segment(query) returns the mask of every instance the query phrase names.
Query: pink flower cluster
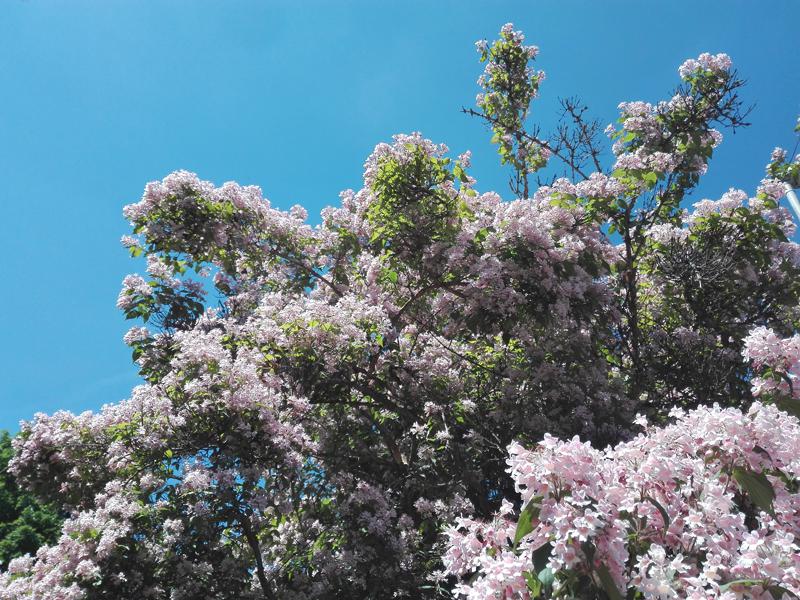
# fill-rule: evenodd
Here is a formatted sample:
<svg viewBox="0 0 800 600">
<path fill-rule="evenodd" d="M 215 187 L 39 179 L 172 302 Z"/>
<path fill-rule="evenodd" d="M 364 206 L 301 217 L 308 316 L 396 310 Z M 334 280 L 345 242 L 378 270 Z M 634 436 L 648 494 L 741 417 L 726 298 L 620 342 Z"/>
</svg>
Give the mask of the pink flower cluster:
<svg viewBox="0 0 800 600">
<path fill-rule="evenodd" d="M 565 443 L 547 435 L 533 451 L 514 443 L 509 448 L 509 468 L 523 504 L 536 506 L 530 529 L 513 548 L 515 528 L 507 505 L 490 524 L 463 518 L 448 531 L 449 547 L 443 558 L 450 575 L 471 578 L 458 589 L 464 598 L 530 598 L 529 577 L 535 577 L 533 556 L 544 551 L 554 578 L 552 591 L 567 590 L 575 575 L 600 590 L 613 585 L 622 596 L 634 589 L 647 599 L 768 598 L 768 590 L 782 590 L 776 597 L 800 594 L 800 494 L 797 490 L 800 468 L 800 422 L 775 408 L 757 403 L 746 413 L 736 409 L 702 408 L 687 413 L 674 409 L 672 425 L 648 428 L 631 441 L 601 451 L 576 438 Z M 768 502 L 753 495 L 766 494 Z"/>
<path fill-rule="evenodd" d="M 796 334 L 790 337 L 782 338 L 771 329 L 762 326 L 753 329 L 745 341 L 744 356 L 751 361 L 754 368 L 758 374 L 753 379 L 753 391 L 756 396 L 774 396 L 791 400 L 800 400 L 800 387 L 797 380 L 800 375 L 800 335 Z"/>
<path fill-rule="evenodd" d="M 680 66 L 678 71 L 681 78 L 686 79 L 695 72 L 700 71 L 707 71 L 714 74 L 723 75 L 729 71 L 732 65 L 732 61 L 727 54 L 721 53 L 714 55 L 707 53 L 702 53 L 695 59 L 688 59 Z"/>
</svg>

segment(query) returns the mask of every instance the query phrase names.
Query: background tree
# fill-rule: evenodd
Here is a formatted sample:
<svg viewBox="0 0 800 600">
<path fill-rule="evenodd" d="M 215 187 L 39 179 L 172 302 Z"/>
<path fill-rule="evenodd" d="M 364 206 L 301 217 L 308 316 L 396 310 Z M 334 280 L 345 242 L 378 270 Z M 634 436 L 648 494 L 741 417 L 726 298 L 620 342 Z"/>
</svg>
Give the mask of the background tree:
<svg viewBox="0 0 800 600">
<path fill-rule="evenodd" d="M 128 400 L 93 413 L 37 415 L 16 441 L 12 470 L 32 490 L 70 513 L 59 542 L 31 559 L 13 561 L 0 583 L 0 598 L 364 598 L 448 596 L 457 581 L 443 572 L 444 530 L 459 514 L 483 521 L 503 507 L 520 508 L 516 482 L 507 471 L 507 447 L 513 442 L 532 445 L 545 435 L 580 436 L 600 447 L 633 437 L 637 410 L 664 421 L 672 404 L 692 406 L 713 400 L 748 406 L 750 370 L 739 353 L 753 325 L 791 331 L 796 326 L 797 246 L 787 241 L 793 225 L 778 204 L 777 180 L 767 179 L 754 199 L 735 190 L 686 214 L 682 207 L 721 138 L 711 125 L 742 125 L 738 80 L 726 55 L 703 55 L 682 65 L 677 94 L 660 104 L 623 103 L 612 165 L 604 171 L 594 132 L 576 103 L 565 103 L 566 124 L 548 140 L 529 127 L 530 104 L 544 75 L 529 66 L 537 52 L 508 24 L 496 43 L 477 45 L 486 67 L 477 113 L 492 127 L 503 162 L 511 165 L 515 201 L 479 191 L 469 172 L 469 152 L 450 159 L 447 148 L 413 133 L 378 145 L 365 163 L 363 189 L 341 193 L 341 206 L 324 210 L 320 226 L 310 227 L 303 207 L 275 210 L 256 187 L 227 183 L 219 187 L 181 170 L 147 186 L 141 201 L 124 208 L 135 235 L 124 239 L 133 256 L 147 257 L 147 276 L 127 276 L 117 302 L 128 318 L 143 319 L 126 336 L 144 380 Z M 544 175 L 550 160 L 561 161 L 573 179 L 555 178 L 528 198 L 532 174 Z"/>
<path fill-rule="evenodd" d="M 60 533 L 63 519 L 54 508 L 37 502 L 33 495 L 19 487 L 14 477 L 8 470 L 8 464 L 13 454 L 11 436 L 3 430 L 0 434 L 0 568 L 6 569 L 11 559 L 27 554 L 35 554 L 39 547 L 56 542 Z"/>
</svg>

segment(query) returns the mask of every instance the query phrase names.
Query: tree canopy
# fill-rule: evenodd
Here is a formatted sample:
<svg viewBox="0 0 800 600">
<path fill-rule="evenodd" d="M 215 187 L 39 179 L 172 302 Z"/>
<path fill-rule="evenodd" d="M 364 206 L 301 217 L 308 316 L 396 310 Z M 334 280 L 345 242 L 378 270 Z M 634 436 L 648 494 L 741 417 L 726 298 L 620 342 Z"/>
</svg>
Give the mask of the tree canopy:
<svg viewBox="0 0 800 600">
<path fill-rule="evenodd" d="M 0 578 L 0 598 L 441 598 L 459 594 L 474 598 L 582 597 L 599 598 L 740 597 L 800 592 L 796 553 L 798 482 L 794 336 L 799 320 L 800 258 L 790 215 L 778 203 L 800 162 L 777 149 L 753 198 L 739 189 L 686 207 L 726 129 L 744 126 L 747 113 L 737 94 L 743 84 L 726 55 L 703 54 L 680 65 L 676 88 L 662 103 L 622 102 L 618 122 L 605 129 L 613 149 L 604 151 L 601 128 L 576 100 L 564 100 L 564 121 L 548 136 L 531 123 L 530 108 L 545 77 L 532 66 L 538 52 L 509 23 L 494 42 L 476 44 L 485 69 L 475 109 L 464 109 L 487 125 L 510 177 L 513 200 L 480 190 L 470 171 L 470 152 L 453 157 L 447 147 L 414 132 L 377 145 L 364 166 L 363 188 L 341 192 L 341 205 L 323 210 L 319 226 L 309 226 L 305 209 L 278 210 L 254 187 L 229 182 L 219 187 L 183 170 L 147 185 L 141 200 L 123 209 L 134 230 L 122 240 L 134 257 L 145 257 L 147 274 L 126 276 L 117 303 L 128 318 L 143 321 L 125 336 L 144 381 L 127 400 L 96 412 L 37 414 L 16 439 L 12 471 L 30 490 L 69 513 L 58 542 L 12 564 Z M 775 561 L 745 560 L 766 542 Z"/>
</svg>

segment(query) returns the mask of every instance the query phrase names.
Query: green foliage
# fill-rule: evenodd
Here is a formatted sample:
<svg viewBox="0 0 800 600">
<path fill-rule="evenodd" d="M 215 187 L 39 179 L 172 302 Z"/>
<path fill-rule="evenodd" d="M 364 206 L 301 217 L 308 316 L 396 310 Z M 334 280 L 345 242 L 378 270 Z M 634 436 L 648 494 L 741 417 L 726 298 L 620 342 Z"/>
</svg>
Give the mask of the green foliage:
<svg viewBox="0 0 800 600">
<path fill-rule="evenodd" d="M 8 464 L 13 455 L 13 449 L 11 445 L 11 436 L 6 432 L 0 432 L 0 568 L 5 569 L 11 559 L 29 553 L 33 555 L 39 547 L 56 541 L 60 532 L 62 517 L 51 507 L 40 503 L 30 494 L 19 488 L 12 474 L 8 472 Z"/>
<path fill-rule="evenodd" d="M 541 506 L 540 505 L 542 498 L 541 496 L 537 496 L 528 503 L 522 511 L 518 523 L 515 533 L 514 544 L 516 548 L 520 540 L 534 529 L 533 525 L 533 521 L 538 518 Z"/>
<path fill-rule="evenodd" d="M 760 509 L 774 516 L 773 501 L 775 497 L 775 492 L 771 484 L 765 475 L 742 467 L 736 467 L 733 471 L 733 478 L 746 493 L 752 502 Z"/>
<path fill-rule="evenodd" d="M 771 584 L 769 580 L 745 579 L 737 579 L 724 584 L 720 586 L 720 591 L 725 592 L 732 590 L 737 590 L 746 589 L 751 587 L 758 586 L 766 590 L 776 600 L 780 600 L 786 597 L 797 598 L 793 593 L 782 586 Z"/>
<path fill-rule="evenodd" d="M 442 242 L 452 241 L 459 228 L 460 219 L 469 215 L 462 201 L 450 189 L 456 177 L 463 183 L 465 176 L 463 168 L 457 163 L 455 174 L 450 169 L 450 159 L 427 155 L 421 148 L 408 144 L 408 148 L 411 152 L 411 160 L 400 161 L 390 155 L 380 160 L 373 187 L 377 199 L 369 208 L 366 219 L 375 226 L 370 242 L 378 249 L 396 254 L 416 252 L 431 240 Z"/>
</svg>

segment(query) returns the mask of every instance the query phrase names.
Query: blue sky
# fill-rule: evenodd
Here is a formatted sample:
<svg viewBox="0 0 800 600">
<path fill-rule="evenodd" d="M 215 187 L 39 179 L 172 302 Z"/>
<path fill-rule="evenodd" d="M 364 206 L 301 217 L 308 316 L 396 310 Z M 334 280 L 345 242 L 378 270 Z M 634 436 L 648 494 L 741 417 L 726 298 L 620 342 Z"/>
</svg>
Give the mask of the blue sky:
<svg viewBox="0 0 800 600">
<path fill-rule="evenodd" d="M 375 144 L 398 132 L 420 131 L 458 153 L 471 148 L 478 187 L 506 192 L 506 174 L 499 169 L 485 130 L 458 111 L 473 102 L 480 70 L 473 41 L 494 36 L 503 23 L 511 21 L 542 49 L 537 64 L 549 74 L 533 114 L 544 127 L 553 123 L 557 96 L 580 95 L 604 124 L 613 120 L 619 101 L 667 98 L 682 60 L 705 51 L 728 52 L 749 83 L 744 100 L 757 103 L 748 129 L 726 137 L 700 190 L 706 197 L 717 197 L 731 185 L 753 192 L 772 147 L 794 143 L 790 130 L 800 109 L 800 1 L 626 1 L 393 1 L 97 0 L 3 0 L 0 4 L 0 200 L 4 227 L 0 240 L 2 294 L 0 364 L 0 428 L 16 430 L 18 421 L 41 411 L 94 409 L 125 398 L 138 379 L 121 338 L 128 325 L 114 306 L 122 276 L 144 266 L 128 257 L 117 241 L 129 229 L 121 216 L 122 205 L 138 200 L 145 183 L 182 167 L 220 184 L 229 180 L 258 185 L 279 208 L 303 203 L 313 217 L 324 206 L 337 203 L 339 190 L 359 187 L 362 163 Z"/>
</svg>

